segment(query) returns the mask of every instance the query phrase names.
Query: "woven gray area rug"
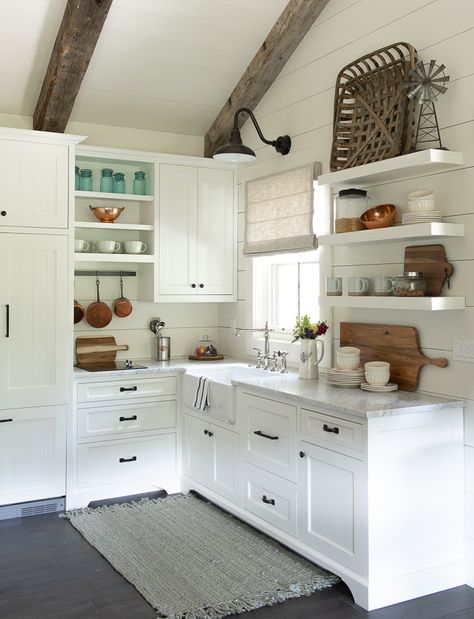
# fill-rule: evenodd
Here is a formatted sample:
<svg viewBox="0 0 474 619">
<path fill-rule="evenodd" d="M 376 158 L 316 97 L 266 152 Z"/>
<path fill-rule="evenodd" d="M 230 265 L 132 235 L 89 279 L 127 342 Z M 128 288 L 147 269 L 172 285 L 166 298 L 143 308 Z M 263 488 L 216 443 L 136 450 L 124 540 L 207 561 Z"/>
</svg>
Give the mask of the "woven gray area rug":
<svg viewBox="0 0 474 619">
<path fill-rule="evenodd" d="M 191 495 L 179 495 L 172 497 L 68 512 L 65 516 L 71 523 L 142 595 L 162 616 L 171 619 L 215 619 L 279 603 L 287 599 L 299 597 L 333 585 L 339 578 L 288 551 L 274 541 L 214 506 Z"/>
</svg>

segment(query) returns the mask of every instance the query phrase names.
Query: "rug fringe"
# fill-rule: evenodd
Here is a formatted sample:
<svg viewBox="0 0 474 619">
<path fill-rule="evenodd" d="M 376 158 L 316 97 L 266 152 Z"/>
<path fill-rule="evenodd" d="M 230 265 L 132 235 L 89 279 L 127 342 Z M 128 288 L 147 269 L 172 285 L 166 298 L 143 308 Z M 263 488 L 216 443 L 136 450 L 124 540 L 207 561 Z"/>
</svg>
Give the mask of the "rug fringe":
<svg viewBox="0 0 474 619">
<path fill-rule="evenodd" d="M 189 493 L 185 494 L 178 494 L 161 498 L 150 499 L 146 497 L 140 499 L 136 501 L 131 501 L 124 503 L 118 503 L 110 505 L 105 505 L 92 508 L 88 507 L 78 508 L 72 509 L 59 514 L 59 518 L 63 518 L 69 520 L 73 517 L 85 514 L 97 514 L 109 512 L 113 512 L 135 508 L 136 506 L 148 503 L 151 504 L 161 504 L 189 498 L 196 498 Z"/>
</svg>

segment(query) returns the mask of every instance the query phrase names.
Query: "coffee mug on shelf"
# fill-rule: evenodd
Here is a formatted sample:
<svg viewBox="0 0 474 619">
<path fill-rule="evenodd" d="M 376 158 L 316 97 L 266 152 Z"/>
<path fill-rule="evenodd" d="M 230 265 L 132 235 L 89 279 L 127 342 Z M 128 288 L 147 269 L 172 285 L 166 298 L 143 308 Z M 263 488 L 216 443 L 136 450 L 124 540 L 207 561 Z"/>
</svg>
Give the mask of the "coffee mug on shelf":
<svg viewBox="0 0 474 619">
<path fill-rule="evenodd" d="M 124 244 L 125 249 L 125 253 L 130 254 L 138 254 L 146 252 L 147 248 L 146 244 L 140 241 L 126 241 Z"/>
<path fill-rule="evenodd" d="M 342 295 L 342 277 L 326 277 L 326 294 L 329 296 L 338 296 Z"/>
<path fill-rule="evenodd" d="M 393 281 L 391 277 L 385 276 L 378 276 L 374 278 L 374 296 L 389 296 L 393 294 Z"/>
<path fill-rule="evenodd" d="M 90 248 L 90 243 L 82 239 L 75 239 L 74 246 L 74 250 L 76 253 L 81 252 L 88 252 Z"/>
<path fill-rule="evenodd" d="M 97 242 L 98 251 L 101 253 L 116 253 L 120 251 L 120 243 L 117 242 L 112 240 L 101 240 Z"/>
<path fill-rule="evenodd" d="M 348 294 L 352 296 L 364 296 L 368 294 L 369 286 L 369 279 L 365 277 L 348 277 Z"/>
</svg>

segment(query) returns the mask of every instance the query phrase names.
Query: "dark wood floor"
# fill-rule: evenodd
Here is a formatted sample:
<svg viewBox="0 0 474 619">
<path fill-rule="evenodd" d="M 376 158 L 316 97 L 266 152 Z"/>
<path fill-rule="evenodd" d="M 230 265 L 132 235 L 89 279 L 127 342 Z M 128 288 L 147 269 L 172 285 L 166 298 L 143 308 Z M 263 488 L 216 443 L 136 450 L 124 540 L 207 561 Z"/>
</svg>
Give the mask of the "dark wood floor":
<svg viewBox="0 0 474 619">
<path fill-rule="evenodd" d="M 69 523 L 55 515 L 45 515 L 0 522 L 0 619 L 156 619 L 156 613 L 132 586 L 126 581 L 91 547 Z M 354 604 L 346 587 L 341 584 L 308 597 L 289 601 L 277 606 L 261 609 L 240 616 L 253 619 L 402 619 L 474 619 L 474 589 L 466 586 L 454 589 L 369 613 Z"/>
</svg>

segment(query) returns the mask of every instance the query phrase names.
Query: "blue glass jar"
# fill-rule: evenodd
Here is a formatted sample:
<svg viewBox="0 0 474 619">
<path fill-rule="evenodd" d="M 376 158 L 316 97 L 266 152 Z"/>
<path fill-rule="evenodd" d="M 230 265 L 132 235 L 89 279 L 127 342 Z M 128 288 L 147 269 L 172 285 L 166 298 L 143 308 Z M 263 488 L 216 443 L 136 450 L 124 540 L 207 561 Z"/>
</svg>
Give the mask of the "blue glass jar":
<svg viewBox="0 0 474 619">
<path fill-rule="evenodd" d="M 113 193 L 125 193 L 125 180 L 124 173 L 118 172 L 114 174 L 113 175 Z"/>
<path fill-rule="evenodd" d="M 146 195 L 146 185 L 145 172 L 141 171 L 137 171 L 134 178 L 133 183 L 133 194 L 140 195 Z"/>
<path fill-rule="evenodd" d="M 114 181 L 113 174 L 113 170 L 108 168 L 101 169 L 100 187 L 100 191 L 109 193 L 113 192 L 113 185 Z"/>
<path fill-rule="evenodd" d="M 79 190 L 86 191 L 92 191 L 92 170 L 88 169 L 80 169 L 79 186 Z"/>
<path fill-rule="evenodd" d="M 75 190 L 79 190 L 80 181 L 79 166 L 75 166 Z"/>
</svg>

